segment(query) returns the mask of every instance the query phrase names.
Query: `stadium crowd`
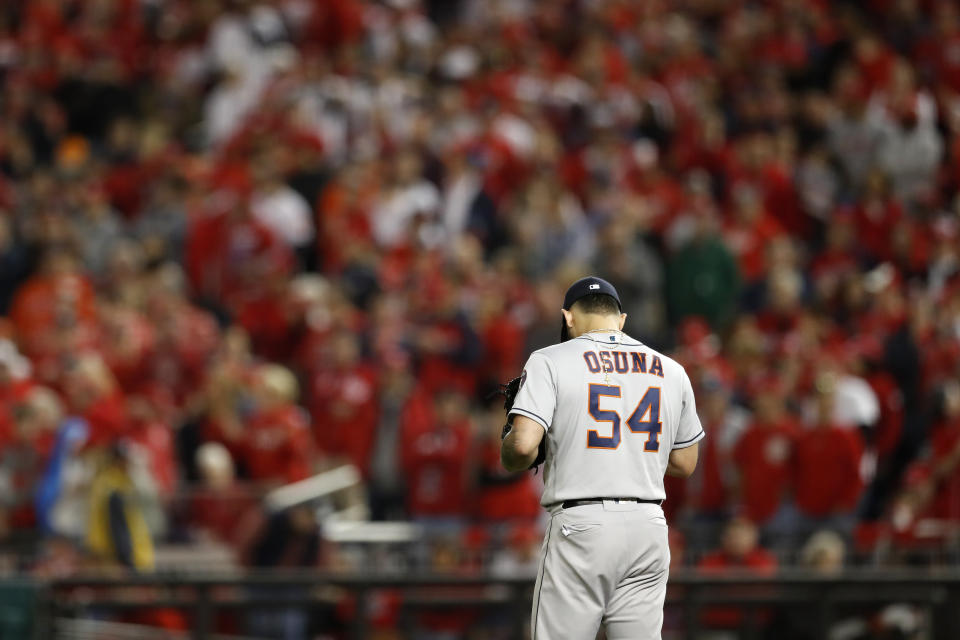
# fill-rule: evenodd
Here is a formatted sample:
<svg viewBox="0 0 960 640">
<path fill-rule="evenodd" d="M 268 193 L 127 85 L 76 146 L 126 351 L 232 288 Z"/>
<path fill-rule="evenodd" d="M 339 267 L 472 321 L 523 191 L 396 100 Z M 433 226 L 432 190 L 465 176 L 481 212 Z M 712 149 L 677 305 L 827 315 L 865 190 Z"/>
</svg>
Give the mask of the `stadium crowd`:
<svg viewBox="0 0 960 640">
<path fill-rule="evenodd" d="M 589 272 L 618 286 L 631 335 L 676 357 L 690 372 L 707 436 L 693 479 L 668 483 L 667 516 L 676 527 L 675 558 L 713 570 L 736 565 L 766 570 L 785 558 L 843 563 L 843 544 L 862 552 L 955 548 L 960 516 L 960 16 L 956 2 L 928 0 L 607 1 L 233 0 L 14 0 L 0 5 L 0 465 L 2 534 L 11 539 L 38 530 L 133 567 L 152 567 L 148 539 L 212 536 L 239 546 L 252 564 L 316 563 L 321 555 L 310 515 L 295 510 L 281 523 L 242 525 L 243 485 L 278 486 L 349 461 L 362 472 L 371 516 L 463 527 L 466 550 L 487 540 L 506 541 L 517 559 L 499 558 L 503 567 L 529 563 L 537 541 L 539 476 L 502 473 L 497 455 L 503 411 L 487 394 L 520 371 L 528 351 L 555 342 L 559 302 L 566 284 Z M 133 544 L 116 541 L 116 519 L 123 521 Z M 439 549 L 434 563 L 450 563 L 450 550 Z M 190 489 L 189 505 L 169 506 Z"/>
</svg>

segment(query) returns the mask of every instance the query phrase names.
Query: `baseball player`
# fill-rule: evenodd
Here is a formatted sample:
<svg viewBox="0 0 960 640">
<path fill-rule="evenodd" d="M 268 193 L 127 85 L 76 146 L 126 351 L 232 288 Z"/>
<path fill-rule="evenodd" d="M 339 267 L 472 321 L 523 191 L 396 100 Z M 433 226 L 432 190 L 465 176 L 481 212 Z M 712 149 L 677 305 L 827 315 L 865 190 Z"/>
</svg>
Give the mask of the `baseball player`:
<svg viewBox="0 0 960 640">
<path fill-rule="evenodd" d="M 566 292 L 562 310 L 561 343 L 531 353 L 522 375 L 507 388 L 508 417 L 501 448 L 502 466 L 514 472 L 545 462 L 542 504 L 551 514 L 542 549 L 531 614 L 532 640 L 593 640 L 602 624 L 609 640 L 647 640 L 660 638 L 669 562 L 667 525 L 660 505 L 665 497 L 663 474 L 687 478 L 696 467 L 699 440 L 704 438 L 689 378 L 680 364 L 621 332 L 625 319 L 616 289 L 608 282 L 593 276 L 576 281 Z"/>
</svg>

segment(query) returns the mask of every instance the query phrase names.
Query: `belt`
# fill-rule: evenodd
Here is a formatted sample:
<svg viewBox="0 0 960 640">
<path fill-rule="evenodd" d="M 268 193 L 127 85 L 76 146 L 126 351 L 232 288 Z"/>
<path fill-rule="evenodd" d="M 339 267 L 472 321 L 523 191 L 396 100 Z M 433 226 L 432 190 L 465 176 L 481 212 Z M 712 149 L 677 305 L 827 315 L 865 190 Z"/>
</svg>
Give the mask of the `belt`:
<svg viewBox="0 0 960 640">
<path fill-rule="evenodd" d="M 659 500 L 631 498 L 590 498 L 586 499 L 565 500 L 561 505 L 562 509 L 603 503 L 604 501 L 625 502 L 633 502 L 643 504 L 652 504 L 661 505 L 663 501 Z"/>
</svg>

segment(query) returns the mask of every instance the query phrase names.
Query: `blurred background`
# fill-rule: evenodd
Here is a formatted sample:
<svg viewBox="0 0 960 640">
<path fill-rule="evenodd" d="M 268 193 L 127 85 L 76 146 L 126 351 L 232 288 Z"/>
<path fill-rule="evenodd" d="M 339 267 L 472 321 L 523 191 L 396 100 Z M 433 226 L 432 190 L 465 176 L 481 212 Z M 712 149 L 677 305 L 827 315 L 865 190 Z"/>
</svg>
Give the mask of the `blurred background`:
<svg viewBox="0 0 960 640">
<path fill-rule="evenodd" d="M 706 432 L 698 470 L 689 481 L 667 480 L 673 573 L 664 638 L 912 639 L 960 637 L 960 13 L 957 1 L 931 0 L 3 0 L 0 17 L 0 638 L 427 638 L 523 638 L 544 518 L 538 503 L 541 475 L 503 473 L 497 456 L 504 410 L 487 394 L 519 372 L 529 351 L 556 342 L 562 291 L 576 278 L 593 273 L 614 282 L 626 304 L 627 332 L 688 367 Z"/>
</svg>

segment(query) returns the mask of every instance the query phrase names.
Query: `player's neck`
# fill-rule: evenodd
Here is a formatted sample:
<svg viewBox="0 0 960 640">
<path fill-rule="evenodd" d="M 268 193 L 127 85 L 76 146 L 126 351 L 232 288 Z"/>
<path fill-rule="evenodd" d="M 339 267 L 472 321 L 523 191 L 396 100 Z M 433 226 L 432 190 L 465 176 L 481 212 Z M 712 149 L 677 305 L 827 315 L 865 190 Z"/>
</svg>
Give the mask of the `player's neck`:
<svg viewBox="0 0 960 640">
<path fill-rule="evenodd" d="M 577 336 L 591 333 L 612 332 L 616 332 L 620 330 L 618 317 L 598 316 L 589 316 L 584 319 L 582 328 L 579 332 Z"/>
</svg>

